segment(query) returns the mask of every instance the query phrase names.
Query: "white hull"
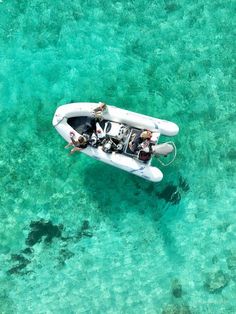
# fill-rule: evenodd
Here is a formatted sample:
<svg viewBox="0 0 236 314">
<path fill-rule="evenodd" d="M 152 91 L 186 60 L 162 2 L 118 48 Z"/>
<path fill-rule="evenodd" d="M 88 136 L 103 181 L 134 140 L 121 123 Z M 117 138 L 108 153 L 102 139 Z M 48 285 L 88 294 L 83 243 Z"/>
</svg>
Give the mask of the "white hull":
<svg viewBox="0 0 236 314">
<path fill-rule="evenodd" d="M 162 181 L 163 175 L 160 169 L 151 166 L 151 161 L 146 164 L 138 160 L 128 156 L 114 152 L 110 154 L 104 152 L 101 147 L 96 148 L 89 146 L 82 150 L 83 153 L 89 156 L 109 164 L 154 182 Z M 177 134 L 179 130 L 178 126 L 171 122 L 163 120 L 132 112 L 112 106 L 107 105 L 107 109 L 103 114 L 104 119 L 124 124 L 140 129 L 149 129 L 150 131 L 159 133 L 159 135 L 173 136 Z M 67 119 L 74 117 L 91 116 L 94 109 L 98 107 L 98 103 L 72 103 L 74 104 L 69 104 L 58 107 L 53 118 L 53 125 L 61 136 L 68 142 L 70 142 L 70 132 L 74 132 L 76 136 L 80 135 L 67 123 Z"/>
</svg>

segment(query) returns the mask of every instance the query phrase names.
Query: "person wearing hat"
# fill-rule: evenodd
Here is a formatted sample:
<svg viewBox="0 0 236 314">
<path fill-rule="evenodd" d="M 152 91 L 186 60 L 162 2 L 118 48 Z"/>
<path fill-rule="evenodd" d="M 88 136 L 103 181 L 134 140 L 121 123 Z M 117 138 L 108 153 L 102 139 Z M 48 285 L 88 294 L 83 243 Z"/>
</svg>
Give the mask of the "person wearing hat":
<svg viewBox="0 0 236 314">
<path fill-rule="evenodd" d="M 152 136 L 152 132 L 149 130 L 144 130 L 140 135 L 141 139 L 145 140 L 148 139 L 150 140 Z"/>
<path fill-rule="evenodd" d="M 151 137 L 152 137 L 152 132 L 149 130 L 143 130 L 137 133 L 132 135 L 131 140 L 129 144 L 129 147 L 132 152 L 135 153 L 141 149 L 143 147 L 141 146 L 149 145 Z"/>
</svg>

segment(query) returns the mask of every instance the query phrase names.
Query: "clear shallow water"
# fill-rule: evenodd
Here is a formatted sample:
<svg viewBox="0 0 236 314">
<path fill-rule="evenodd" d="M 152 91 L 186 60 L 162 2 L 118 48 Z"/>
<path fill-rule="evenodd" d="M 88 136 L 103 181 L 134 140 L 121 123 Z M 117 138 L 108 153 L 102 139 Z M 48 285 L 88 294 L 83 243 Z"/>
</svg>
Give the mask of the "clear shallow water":
<svg viewBox="0 0 236 314">
<path fill-rule="evenodd" d="M 225 313 L 236 313 L 236 263 L 235 164 L 236 160 L 235 121 L 235 48 L 234 44 L 235 6 L 232 1 L 198 1 L 192 4 L 186 1 L 125 1 L 109 3 L 97 1 L 78 2 L 22 1 L 3 0 L 0 4 L 0 95 L 1 129 L 0 170 L 1 175 L 0 212 L 0 313 Z M 170 120 L 179 124 L 181 132 L 175 140 L 178 148 L 178 157 L 172 166 L 163 170 L 165 176 L 161 184 L 153 184 L 82 155 L 67 156 L 63 141 L 50 124 L 57 105 L 73 101 L 101 101 L 131 110 Z"/>
</svg>

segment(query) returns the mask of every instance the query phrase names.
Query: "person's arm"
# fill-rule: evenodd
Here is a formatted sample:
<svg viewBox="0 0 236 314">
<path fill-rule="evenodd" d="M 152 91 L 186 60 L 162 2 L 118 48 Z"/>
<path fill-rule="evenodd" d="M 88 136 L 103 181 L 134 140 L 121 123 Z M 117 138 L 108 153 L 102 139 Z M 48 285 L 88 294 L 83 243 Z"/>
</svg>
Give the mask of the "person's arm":
<svg viewBox="0 0 236 314">
<path fill-rule="evenodd" d="M 77 143 L 74 139 L 74 135 L 69 137 L 71 138 L 71 142 L 66 145 L 65 148 L 67 148 L 74 145 L 75 147 L 77 144 Z"/>
<path fill-rule="evenodd" d="M 77 140 L 76 142 L 72 136 L 71 139 L 72 143 L 75 147 L 77 144 Z"/>
</svg>

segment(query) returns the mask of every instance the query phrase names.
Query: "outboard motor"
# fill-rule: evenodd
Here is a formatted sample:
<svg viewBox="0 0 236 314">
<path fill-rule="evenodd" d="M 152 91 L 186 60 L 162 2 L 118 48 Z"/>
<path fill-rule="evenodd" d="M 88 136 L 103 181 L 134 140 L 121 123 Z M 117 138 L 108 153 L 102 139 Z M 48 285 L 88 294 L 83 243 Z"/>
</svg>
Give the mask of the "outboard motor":
<svg viewBox="0 0 236 314">
<path fill-rule="evenodd" d="M 168 166 L 175 160 L 177 152 L 176 146 L 175 146 L 174 142 L 166 142 L 168 143 L 157 144 L 153 146 L 152 147 L 152 153 L 163 166 Z M 166 156 L 170 154 L 172 154 L 172 159 L 166 163 L 161 160 L 162 159 L 161 156 L 168 157 Z"/>
<path fill-rule="evenodd" d="M 173 152 L 174 148 L 172 144 L 168 143 L 165 143 L 161 144 L 157 144 L 152 146 L 152 152 L 155 157 L 163 156 L 167 156 L 169 154 Z"/>
</svg>

